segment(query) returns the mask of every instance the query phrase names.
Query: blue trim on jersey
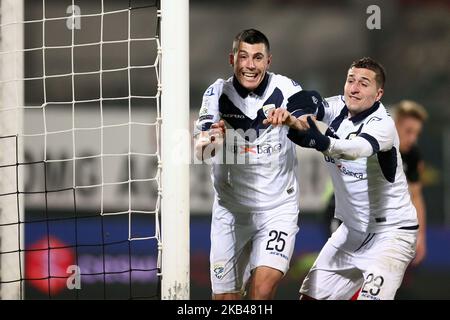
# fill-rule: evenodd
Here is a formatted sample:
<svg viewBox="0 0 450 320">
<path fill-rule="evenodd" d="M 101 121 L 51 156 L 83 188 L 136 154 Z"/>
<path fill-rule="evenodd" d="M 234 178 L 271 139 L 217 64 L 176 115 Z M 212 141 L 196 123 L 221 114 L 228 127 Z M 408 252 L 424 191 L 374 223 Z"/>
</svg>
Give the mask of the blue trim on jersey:
<svg viewBox="0 0 450 320">
<path fill-rule="evenodd" d="M 363 120 L 371 114 L 378 110 L 380 104 L 377 100 L 370 108 L 365 110 L 350 118 L 348 119 L 351 120 L 354 124 Z"/>
<path fill-rule="evenodd" d="M 374 238 L 375 234 L 376 233 L 369 233 L 362 243 L 354 252 L 356 252 L 361 249 L 361 248 L 367 244 Z"/>
<path fill-rule="evenodd" d="M 262 108 L 258 109 L 256 118 L 252 120 L 248 117 L 237 107 L 234 104 L 225 94 L 221 94 L 223 95 L 219 99 L 219 111 L 221 115 L 221 118 L 225 120 L 234 130 L 242 129 L 244 132 L 251 128 L 256 130 L 256 137 L 259 137 L 260 131 L 261 129 L 266 130 L 270 125 L 264 125 L 263 120 L 267 118 Z M 265 101 L 263 105 L 274 104 L 277 109 L 282 105 L 284 99 L 283 95 L 280 89 L 276 88 L 275 89 L 269 98 Z M 248 140 L 249 137 L 246 136 L 244 137 Z"/>
<path fill-rule="evenodd" d="M 269 98 L 263 103 L 263 106 L 271 104 L 273 104 L 278 108 L 281 106 L 284 100 L 284 97 L 280 89 L 279 88 L 275 88 L 273 92 Z M 261 109 L 257 112 L 261 111 Z"/>
<path fill-rule="evenodd" d="M 391 182 L 392 184 L 395 180 L 395 176 L 397 167 L 397 151 L 395 147 L 392 147 L 390 150 L 386 151 L 379 151 L 377 154 L 379 163 L 383 174 L 387 181 Z"/>
<path fill-rule="evenodd" d="M 378 153 L 379 150 L 380 152 L 380 145 L 376 139 L 369 134 L 367 133 L 361 133 L 358 137 L 364 138 L 365 139 L 369 142 L 372 147 L 373 152 L 372 154 Z"/>
<path fill-rule="evenodd" d="M 373 154 L 378 153 L 380 149 L 380 147 L 378 141 L 372 136 L 366 133 L 362 133 L 358 136 L 365 139 L 371 144 L 373 151 L 372 155 Z"/>
<path fill-rule="evenodd" d="M 329 127 L 333 128 L 334 132 L 336 132 L 342 122 L 348 114 L 348 110 L 347 106 L 344 106 L 341 111 L 339 115 L 332 121 Z"/>
<path fill-rule="evenodd" d="M 332 128 L 328 127 L 325 133 L 325 136 L 331 137 L 336 139 L 340 139 L 340 137 L 336 135 L 336 134 L 333 130 Z"/>
<path fill-rule="evenodd" d="M 201 131 L 205 131 L 209 130 L 213 123 L 214 122 L 206 122 L 202 124 L 201 127 Z"/>
<path fill-rule="evenodd" d="M 269 75 L 266 71 L 266 73 L 263 79 L 257 88 L 252 91 L 249 90 L 240 84 L 235 75 L 233 77 L 233 86 L 240 96 L 244 99 L 248 96 L 250 92 L 252 92 L 261 97 L 264 93 L 268 85 L 269 81 Z"/>
<path fill-rule="evenodd" d="M 324 117 L 325 113 L 324 107 L 323 103 L 320 103 L 318 108 L 317 111 L 316 119 L 319 121 L 322 121 Z"/>
<path fill-rule="evenodd" d="M 198 119 L 199 123 L 200 122 L 207 120 L 211 120 L 215 117 L 213 115 L 207 114 L 206 115 L 200 116 Z"/>
<path fill-rule="evenodd" d="M 350 139 L 350 137 L 354 135 L 354 136 L 358 136 L 362 130 L 364 124 L 361 124 L 357 131 L 355 132 L 350 132 L 345 139 L 348 139 L 346 140 Z"/>
</svg>

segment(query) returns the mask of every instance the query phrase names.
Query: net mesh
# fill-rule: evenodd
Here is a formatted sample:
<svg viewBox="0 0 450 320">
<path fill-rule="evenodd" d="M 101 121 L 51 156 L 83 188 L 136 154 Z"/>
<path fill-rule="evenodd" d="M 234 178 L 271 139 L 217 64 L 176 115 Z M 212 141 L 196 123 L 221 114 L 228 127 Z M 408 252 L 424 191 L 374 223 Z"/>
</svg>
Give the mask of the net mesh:
<svg viewBox="0 0 450 320">
<path fill-rule="evenodd" d="M 1 34 L 20 27 L 24 30 L 24 46 L 8 46 L 2 41 L 0 59 L 16 64 L 14 73 L 2 74 L 0 81 L 3 95 L 14 95 L 17 99 L 1 99 L 0 169 L 3 173 L 0 194 L 2 216 L 0 226 L 2 270 L 0 284 L 3 299 L 15 290 L 21 298 L 101 298 L 110 299 L 159 298 L 160 253 L 161 249 L 159 221 L 161 187 L 160 132 L 160 80 L 159 5 L 157 1 L 25 1 L 24 20 L 5 20 L 2 6 Z M 8 245 L 3 244 L 8 233 L 16 239 Z M 23 67 L 19 66 L 17 56 L 23 56 Z M 8 122 L 17 123 L 12 129 L 8 127 Z M 25 99 L 19 98 L 22 89 Z"/>
</svg>

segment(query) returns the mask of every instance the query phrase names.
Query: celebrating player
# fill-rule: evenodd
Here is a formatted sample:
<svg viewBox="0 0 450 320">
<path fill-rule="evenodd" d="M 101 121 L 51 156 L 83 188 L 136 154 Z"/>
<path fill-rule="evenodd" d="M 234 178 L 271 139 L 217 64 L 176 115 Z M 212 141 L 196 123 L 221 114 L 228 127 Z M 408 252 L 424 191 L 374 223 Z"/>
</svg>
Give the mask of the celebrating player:
<svg viewBox="0 0 450 320">
<path fill-rule="evenodd" d="M 212 177 L 215 193 L 212 217 L 210 262 L 213 299 L 240 299 L 249 278 L 249 298 L 254 299 L 273 299 L 278 284 L 288 269 L 298 229 L 297 222 L 298 212 L 295 145 L 287 137 L 288 127 L 273 126 L 262 123 L 271 109 L 282 108 L 298 109 L 299 99 L 287 101 L 289 97 L 300 91 L 301 87 L 289 78 L 268 72 L 272 59 L 269 42 L 265 35 L 254 29 L 241 31 L 235 38 L 229 60 L 235 74 L 227 80 L 219 79 L 206 90 L 196 125 L 195 153 L 198 159 L 209 159 L 212 163 Z"/>
<path fill-rule="evenodd" d="M 305 117 L 298 119 L 285 111 L 277 110 L 269 115 L 268 123 L 283 122 L 291 127 L 288 136 L 296 143 L 307 148 L 314 148 L 323 153 L 333 182 L 336 200 L 335 216 L 343 222 L 326 243 L 304 281 L 300 289 L 301 299 L 349 299 L 361 288 L 358 299 L 378 300 L 383 299 L 393 299 L 402 281 L 406 268 L 414 256 L 418 226 L 416 211 L 411 201 L 399 151 L 399 139 L 394 122 L 380 101 L 384 91 L 385 75 L 383 67 L 371 58 L 363 58 L 353 63 L 348 71 L 344 89 L 344 96 L 331 97 L 320 103 L 314 114 L 318 120 L 325 122 L 329 126 L 325 134 L 321 134 L 311 116 L 306 118 L 309 129 L 300 131 L 305 122 Z M 321 100 L 320 96 L 314 92 L 310 95 L 316 99 Z"/>
</svg>

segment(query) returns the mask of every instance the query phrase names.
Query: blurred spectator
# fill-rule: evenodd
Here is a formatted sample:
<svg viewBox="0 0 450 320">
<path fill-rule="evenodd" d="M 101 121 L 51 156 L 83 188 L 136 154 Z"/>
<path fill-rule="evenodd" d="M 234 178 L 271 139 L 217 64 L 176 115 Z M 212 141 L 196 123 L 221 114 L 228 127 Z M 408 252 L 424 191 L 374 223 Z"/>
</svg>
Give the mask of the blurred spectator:
<svg viewBox="0 0 450 320">
<path fill-rule="evenodd" d="M 418 138 L 422 130 L 423 124 L 429 116 L 423 106 L 413 101 L 407 100 L 402 100 L 394 106 L 394 115 L 396 126 L 400 140 L 400 151 L 403 161 L 403 167 L 407 178 L 411 199 L 417 211 L 419 226 L 419 230 L 417 239 L 416 256 L 412 262 L 412 265 L 419 265 L 426 255 L 426 215 L 424 199 L 422 193 L 422 184 L 420 178 L 424 168 L 424 163 L 421 157 L 417 143 Z"/>
</svg>

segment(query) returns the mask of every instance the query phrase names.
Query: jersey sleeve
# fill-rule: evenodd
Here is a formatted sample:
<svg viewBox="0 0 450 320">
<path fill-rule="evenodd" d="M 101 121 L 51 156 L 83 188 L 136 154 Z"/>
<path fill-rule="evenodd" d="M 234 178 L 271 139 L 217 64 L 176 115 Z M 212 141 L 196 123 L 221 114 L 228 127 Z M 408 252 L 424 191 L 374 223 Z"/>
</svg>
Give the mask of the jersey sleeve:
<svg viewBox="0 0 450 320">
<path fill-rule="evenodd" d="M 396 134 L 395 124 L 391 118 L 382 118 L 374 115 L 374 116 L 369 117 L 358 136 L 367 140 L 371 144 L 372 148 L 372 154 L 378 153 L 380 151 L 389 151 L 393 147 Z"/>
<path fill-rule="evenodd" d="M 306 114 L 316 114 L 319 108 L 323 109 L 323 105 L 324 101 L 320 94 L 316 91 L 312 90 L 302 90 L 289 97 L 287 105 L 287 110 L 294 116 L 298 118 L 299 117 Z"/>
<path fill-rule="evenodd" d="M 330 145 L 328 149 L 325 153 L 330 156 L 334 158 L 344 159 L 349 160 L 353 160 L 364 157 L 369 157 L 373 154 L 373 150 L 369 142 L 363 138 L 357 136 L 352 139 L 340 139 L 330 138 Z"/>
<path fill-rule="evenodd" d="M 289 99 L 297 93 L 303 90 L 302 89 L 302 88 L 300 84 L 299 84 L 295 81 L 287 77 L 280 75 L 276 75 L 276 79 L 277 83 L 280 87 L 281 88 L 283 93 L 284 99 L 283 107 L 289 108 Z"/>
<path fill-rule="evenodd" d="M 300 84 L 293 80 L 289 78 L 284 76 L 280 76 L 283 80 L 283 91 L 284 91 L 286 95 L 286 99 L 287 99 L 296 93 L 302 90 L 302 88 Z"/>
<path fill-rule="evenodd" d="M 315 114 L 317 120 L 321 121 L 328 125 L 330 125 L 334 119 L 338 117 L 342 111 L 345 106 L 344 97 L 340 95 L 334 96 L 325 98 L 322 104 L 320 104 Z"/>
<path fill-rule="evenodd" d="M 201 107 L 199 111 L 199 115 L 194 128 L 194 136 L 198 135 L 201 131 L 205 131 L 209 130 L 212 124 L 219 121 L 220 118 L 219 111 L 218 101 L 223 89 L 223 79 L 218 79 L 215 83 L 208 87 L 204 94 L 202 99 L 202 103 Z"/>
</svg>

